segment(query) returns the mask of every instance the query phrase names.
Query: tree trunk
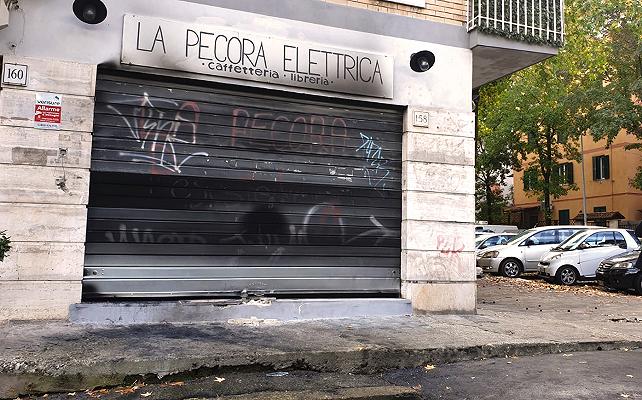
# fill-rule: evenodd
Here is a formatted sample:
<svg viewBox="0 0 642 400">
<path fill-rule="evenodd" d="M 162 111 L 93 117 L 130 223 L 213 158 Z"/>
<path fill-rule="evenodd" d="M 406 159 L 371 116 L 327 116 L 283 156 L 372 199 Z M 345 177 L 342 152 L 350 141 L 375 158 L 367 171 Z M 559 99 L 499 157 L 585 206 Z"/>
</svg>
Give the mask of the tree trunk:
<svg viewBox="0 0 642 400">
<path fill-rule="evenodd" d="M 485 182 L 485 187 L 486 207 L 486 211 L 487 217 L 486 219 L 489 225 L 494 223 L 492 214 L 493 204 L 493 200 L 492 192 L 490 184 L 490 179 L 486 179 Z"/>
</svg>

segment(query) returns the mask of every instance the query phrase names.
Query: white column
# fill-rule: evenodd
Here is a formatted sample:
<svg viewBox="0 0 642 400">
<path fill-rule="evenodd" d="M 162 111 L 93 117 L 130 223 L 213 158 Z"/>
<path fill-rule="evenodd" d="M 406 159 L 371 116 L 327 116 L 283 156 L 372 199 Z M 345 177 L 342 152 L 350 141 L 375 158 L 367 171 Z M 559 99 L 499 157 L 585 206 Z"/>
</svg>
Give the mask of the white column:
<svg viewBox="0 0 642 400">
<path fill-rule="evenodd" d="M 403 150 L 402 256 L 401 272 L 403 296 L 411 300 L 416 313 L 474 313 L 476 306 L 476 284 L 474 248 L 474 117 L 472 113 L 451 112 L 444 110 L 430 110 L 429 127 L 417 127 L 412 124 L 413 107 L 409 107 L 404 125 Z"/>
</svg>

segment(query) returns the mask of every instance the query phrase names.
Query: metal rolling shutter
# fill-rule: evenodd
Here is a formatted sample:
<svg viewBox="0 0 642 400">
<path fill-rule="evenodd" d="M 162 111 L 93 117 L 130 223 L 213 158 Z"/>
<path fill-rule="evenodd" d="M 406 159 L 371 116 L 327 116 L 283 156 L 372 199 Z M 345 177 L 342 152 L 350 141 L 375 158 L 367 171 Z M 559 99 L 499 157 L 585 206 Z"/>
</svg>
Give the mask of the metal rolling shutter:
<svg viewBox="0 0 642 400">
<path fill-rule="evenodd" d="M 83 288 L 85 299 L 110 297 L 235 296 L 243 292 L 278 295 L 329 294 L 395 294 L 400 292 L 401 153 L 402 114 L 396 110 L 314 101 L 304 97 L 276 97 L 176 82 L 155 81 L 142 77 L 101 74 L 97 82 L 88 224 Z"/>
</svg>

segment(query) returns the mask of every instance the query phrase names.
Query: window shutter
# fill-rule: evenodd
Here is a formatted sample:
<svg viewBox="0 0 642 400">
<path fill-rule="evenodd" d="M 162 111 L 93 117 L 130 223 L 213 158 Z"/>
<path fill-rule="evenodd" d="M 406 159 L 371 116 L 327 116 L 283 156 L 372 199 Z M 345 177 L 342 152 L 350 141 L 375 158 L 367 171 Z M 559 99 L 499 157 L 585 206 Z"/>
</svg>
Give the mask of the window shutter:
<svg viewBox="0 0 642 400">
<path fill-rule="evenodd" d="M 573 184 L 574 182 L 574 165 L 573 163 L 569 163 L 567 166 L 567 183 L 569 184 Z"/>
<path fill-rule="evenodd" d="M 603 156 L 602 161 L 604 165 L 603 168 L 604 170 L 604 174 L 603 179 L 609 179 L 610 177 L 610 167 L 609 156 Z"/>
<path fill-rule="evenodd" d="M 598 162 L 599 158 L 598 157 L 594 157 L 592 158 L 593 176 L 593 180 L 598 180 Z"/>
</svg>

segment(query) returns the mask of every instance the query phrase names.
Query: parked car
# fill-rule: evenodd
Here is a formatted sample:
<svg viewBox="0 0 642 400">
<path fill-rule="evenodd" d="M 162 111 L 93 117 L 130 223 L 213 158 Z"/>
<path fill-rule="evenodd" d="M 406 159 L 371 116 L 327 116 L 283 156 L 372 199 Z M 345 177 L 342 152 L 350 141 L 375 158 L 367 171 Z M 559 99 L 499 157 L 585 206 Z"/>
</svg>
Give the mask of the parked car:
<svg viewBox="0 0 642 400">
<path fill-rule="evenodd" d="M 507 243 L 517 234 L 515 233 L 504 233 L 496 234 L 493 233 L 489 234 L 485 234 L 481 235 L 475 239 L 475 250 L 482 250 L 489 247 L 499 245 L 503 245 Z"/>
<path fill-rule="evenodd" d="M 507 277 L 516 277 L 525 272 L 536 272 L 540 258 L 554 247 L 562 242 L 577 232 L 591 228 L 586 226 L 570 226 L 550 226 L 533 228 L 522 232 L 513 237 L 506 245 L 502 245 L 490 247 L 477 254 L 477 264 L 486 272 L 499 273 Z"/>
<path fill-rule="evenodd" d="M 496 233 L 517 232 L 518 230 L 517 226 L 511 225 L 495 225 L 484 224 L 480 225 L 475 225 L 475 231 L 476 237 L 481 234 L 488 233 Z"/>
<path fill-rule="evenodd" d="M 604 286 L 611 289 L 618 289 L 627 290 L 631 289 L 635 290 L 637 294 L 642 295 L 642 271 L 634 266 L 640 254 L 641 249 L 639 247 L 637 250 L 609 258 L 601 262 L 596 271 L 596 279 Z"/>
<path fill-rule="evenodd" d="M 540 276 L 547 280 L 554 280 L 560 284 L 572 285 L 580 279 L 595 279 L 597 269 L 602 260 L 628 252 L 639 247 L 640 242 L 633 232 L 622 229 L 613 229 L 597 228 L 579 232 L 572 236 L 543 256 L 538 265 L 538 271 Z"/>
</svg>

